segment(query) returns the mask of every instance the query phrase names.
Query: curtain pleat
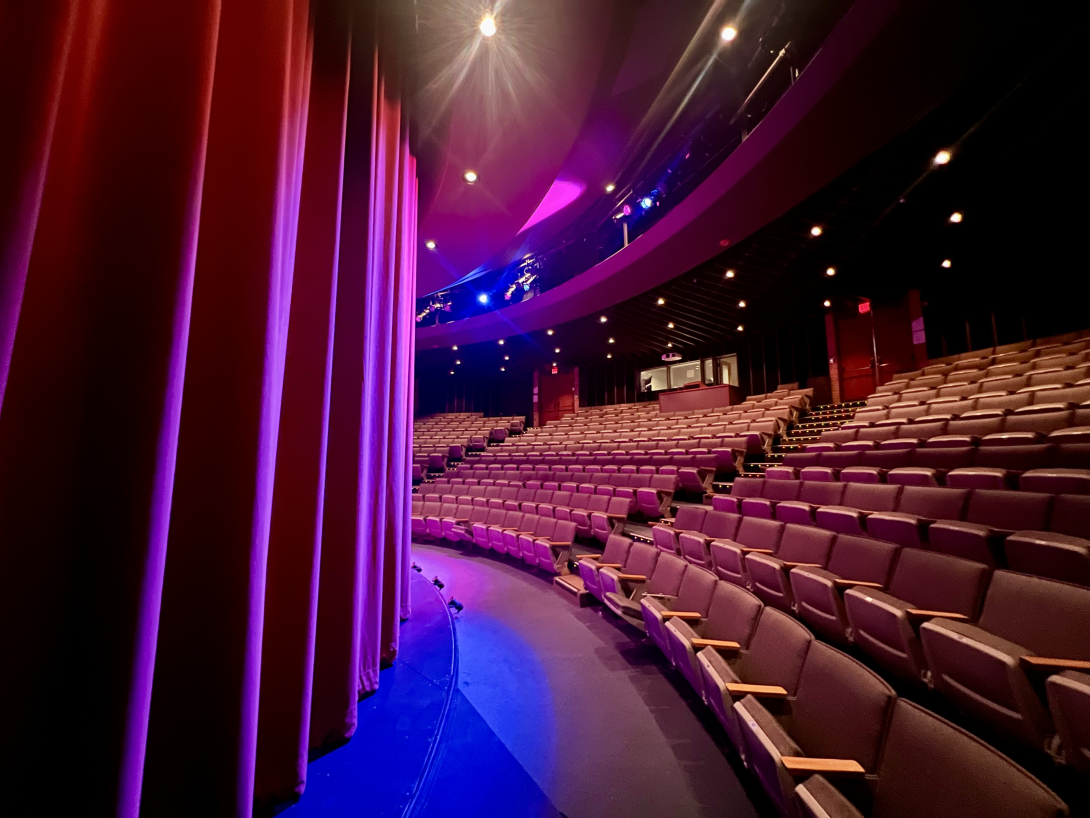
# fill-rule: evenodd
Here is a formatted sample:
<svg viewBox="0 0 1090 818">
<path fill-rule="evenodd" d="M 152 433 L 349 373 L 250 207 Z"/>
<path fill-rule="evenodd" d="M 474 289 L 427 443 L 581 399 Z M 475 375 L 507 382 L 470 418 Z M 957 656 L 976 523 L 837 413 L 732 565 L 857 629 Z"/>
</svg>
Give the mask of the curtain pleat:
<svg viewBox="0 0 1090 818">
<path fill-rule="evenodd" d="M 379 668 L 397 657 L 397 621 L 407 615 L 417 179 L 392 39 L 377 0 L 95 0 L 46 3 L 0 0 L 0 105 L 9 126 L 0 132 L 0 632 L 7 662 L 0 678 L 0 763 L 17 786 L 5 793 L 5 805 L 28 815 L 45 790 L 59 812 L 126 815 L 249 815 L 303 792 L 308 754 L 346 741 L 356 729 L 356 701 L 379 685 Z"/>
</svg>

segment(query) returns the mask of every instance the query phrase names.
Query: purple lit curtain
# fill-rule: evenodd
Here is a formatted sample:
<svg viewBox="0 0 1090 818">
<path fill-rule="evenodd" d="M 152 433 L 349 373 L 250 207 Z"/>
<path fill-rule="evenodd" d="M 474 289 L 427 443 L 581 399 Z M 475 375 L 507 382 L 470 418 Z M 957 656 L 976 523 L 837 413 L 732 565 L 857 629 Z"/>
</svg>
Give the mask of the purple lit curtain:
<svg viewBox="0 0 1090 818">
<path fill-rule="evenodd" d="M 0 701 L 0 759 L 10 782 L 5 805 L 29 815 L 44 797 L 58 814 L 246 815 L 303 791 L 308 749 L 342 742 L 354 732 L 357 700 L 378 685 L 378 668 L 397 655 L 397 621 L 406 615 L 417 183 L 390 28 L 377 4 L 319 0 L 97 0 L 42 3 L 0 0 L 0 107 L 11 126 L 0 129 L 0 618 L 5 660 Z"/>
</svg>

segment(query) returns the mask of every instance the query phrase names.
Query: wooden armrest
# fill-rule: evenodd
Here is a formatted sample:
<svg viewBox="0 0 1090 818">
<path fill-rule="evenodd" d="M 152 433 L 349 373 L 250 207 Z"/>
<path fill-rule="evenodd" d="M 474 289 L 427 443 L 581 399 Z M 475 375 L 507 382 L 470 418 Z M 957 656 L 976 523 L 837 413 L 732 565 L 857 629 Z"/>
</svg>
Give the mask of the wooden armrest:
<svg viewBox="0 0 1090 818">
<path fill-rule="evenodd" d="M 469 518 L 453 518 L 453 522 L 457 524 L 462 524 L 462 525 L 466 524 L 470 522 Z"/>
<path fill-rule="evenodd" d="M 819 568 L 823 567 L 819 564 L 800 562 L 784 562 L 782 567 L 787 570 L 800 567 L 815 567 Z"/>
<path fill-rule="evenodd" d="M 858 587 L 867 587 L 879 589 L 884 588 L 881 583 L 850 580 L 850 579 L 837 578 L 833 580 L 835 586 L 839 588 Z"/>
<path fill-rule="evenodd" d="M 757 697 L 780 698 L 787 698 L 788 694 L 785 688 L 780 686 L 732 683 L 726 683 L 726 690 L 733 696 L 753 695 Z"/>
<path fill-rule="evenodd" d="M 702 615 L 697 612 L 681 611 L 661 611 L 660 613 L 663 618 L 677 618 L 685 620 L 699 620 L 703 618 Z"/>
<path fill-rule="evenodd" d="M 536 533 L 533 531 L 529 531 L 517 530 L 519 531 L 515 531 L 516 535 L 521 535 L 532 536 Z"/>
<path fill-rule="evenodd" d="M 571 542 L 560 542 L 556 541 L 548 540 L 548 545 L 556 547 L 573 546 Z"/>
<path fill-rule="evenodd" d="M 645 593 L 643 596 L 646 598 L 669 599 L 674 598 L 672 595 L 660 593 Z"/>
<path fill-rule="evenodd" d="M 968 617 L 961 614 L 950 612 L 921 609 L 907 609 L 905 612 L 908 617 L 916 619 L 943 618 L 958 621 L 970 621 Z"/>
<path fill-rule="evenodd" d="M 734 641 L 699 638 L 692 638 L 691 643 L 694 648 L 707 647 L 724 650 L 740 650 L 740 644 Z"/>
<path fill-rule="evenodd" d="M 649 578 L 643 575 L 629 574 L 622 574 L 618 574 L 618 578 L 624 581 L 631 582 L 646 582 Z"/>
<path fill-rule="evenodd" d="M 596 563 L 599 568 L 612 568 L 617 569 L 624 568 L 622 564 L 597 563 Z"/>
<path fill-rule="evenodd" d="M 740 550 L 744 553 L 764 553 L 771 554 L 775 552 L 771 549 L 764 549 L 742 546 Z"/>
<path fill-rule="evenodd" d="M 600 554 L 591 554 L 587 555 L 581 555 L 580 559 L 585 560 L 597 560 L 601 559 L 602 555 Z"/>
<path fill-rule="evenodd" d="M 1023 656 L 1019 658 L 1024 668 L 1048 673 L 1066 670 L 1077 670 L 1090 671 L 1090 661 L 1036 656 Z"/>
<path fill-rule="evenodd" d="M 617 514 L 611 513 L 599 512 L 604 516 L 608 518 L 615 519 L 620 519 L 627 520 L 628 515 L 624 514 Z"/>
<path fill-rule="evenodd" d="M 865 774 L 865 770 L 857 761 L 847 759 L 810 758 L 804 757 L 781 756 L 780 760 L 791 775 L 807 775 L 813 773 L 818 773 L 826 775 L 844 775 L 861 776 Z"/>
</svg>

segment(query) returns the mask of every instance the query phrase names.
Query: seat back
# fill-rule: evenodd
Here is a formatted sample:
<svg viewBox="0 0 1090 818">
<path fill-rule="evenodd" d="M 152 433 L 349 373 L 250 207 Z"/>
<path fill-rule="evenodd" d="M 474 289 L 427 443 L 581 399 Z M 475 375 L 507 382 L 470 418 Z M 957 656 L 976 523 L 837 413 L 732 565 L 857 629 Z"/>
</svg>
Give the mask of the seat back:
<svg viewBox="0 0 1090 818">
<path fill-rule="evenodd" d="M 731 487 L 731 495 L 738 497 L 761 497 L 768 481 L 761 478 L 740 477 L 734 480 Z"/>
<path fill-rule="evenodd" d="M 683 530 L 700 531 L 709 509 L 704 506 L 687 505 L 679 507 L 674 523 L 675 530 Z"/>
<path fill-rule="evenodd" d="M 787 480 L 776 479 L 772 480 L 767 480 L 763 495 L 764 499 L 776 502 L 796 500 L 798 497 L 802 481 L 796 480 Z"/>
<path fill-rule="evenodd" d="M 633 542 L 629 550 L 627 562 L 625 564 L 625 573 L 649 577 L 653 576 L 659 556 L 664 553 L 649 543 Z"/>
<path fill-rule="evenodd" d="M 802 481 L 799 493 L 799 500 L 814 505 L 840 505 L 847 484 L 837 482 L 808 481 Z"/>
<path fill-rule="evenodd" d="M 767 519 L 744 516 L 733 539 L 742 545 L 752 548 L 765 549 L 776 553 L 783 533 L 784 523 Z"/>
<path fill-rule="evenodd" d="M 689 566 L 685 573 L 678 591 L 676 603 L 673 608 L 680 611 L 696 611 L 703 615 L 707 614 L 717 582 L 716 576 L 712 572 L 698 566 Z"/>
<path fill-rule="evenodd" d="M 734 641 L 738 642 L 743 650 L 749 647 L 764 605 L 756 596 L 749 591 L 730 582 L 716 582 L 707 615 L 701 635 L 706 638 Z"/>
<path fill-rule="evenodd" d="M 626 565 L 633 543 L 631 539 L 618 534 L 613 534 L 607 538 L 600 562 L 602 565 L 615 564 Z"/>
<path fill-rule="evenodd" d="M 687 569 L 689 565 L 681 557 L 661 551 L 647 585 L 646 592 L 676 596 L 679 591 Z"/>
<path fill-rule="evenodd" d="M 747 649 L 743 644 L 743 650 L 733 665 L 738 676 L 750 683 L 782 686 L 792 697 L 796 693 L 801 670 L 814 637 L 806 627 L 791 616 L 769 607 L 764 607 L 761 611 Z M 745 591 L 729 583 L 719 583 L 739 593 Z"/>
<path fill-rule="evenodd" d="M 948 815 L 964 818 L 991 818 L 999 813 L 1027 818 L 1057 818 L 1068 813 L 1066 806 L 1055 793 L 1007 757 L 976 737 L 914 703 L 902 698 L 895 703 L 879 769 L 873 814 L 882 818 L 917 818 L 921 816 Z"/>
<path fill-rule="evenodd" d="M 1049 530 L 1058 533 L 1090 539 L 1090 495 L 1059 494 L 1055 497 L 1052 510 Z"/>
<path fill-rule="evenodd" d="M 784 528 L 777 555 L 781 559 L 788 562 L 810 563 L 825 566 L 837 536 L 834 532 L 815 527 L 787 523 Z"/>
<path fill-rule="evenodd" d="M 896 511 L 935 520 L 962 520 L 970 494 L 968 489 L 911 486 L 905 486 Z"/>
<path fill-rule="evenodd" d="M 710 511 L 705 517 L 702 532 L 706 536 L 715 539 L 733 539 L 742 520 L 741 515 L 729 512 L 719 511 Z"/>
<path fill-rule="evenodd" d="M 966 518 L 968 522 L 981 524 L 1004 530 L 1043 530 L 1048 521 L 1052 496 L 1034 492 L 978 489 L 974 491 L 970 499 Z"/>
<path fill-rule="evenodd" d="M 856 509 L 875 512 L 882 511 L 891 511 L 896 508 L 897 502 L 903 487 L 898 485 L 863 483 L 852 482 L 847 485 L 842 500 L 842 505 Z"/>
<path fill-rule="evenodd" d="M 810 646 L 801 673 L 789 716 L 785 717 L 785 726 L 792 737 L 807 755 L 816 758 L 854 759 L 871 775 L 877 771 L 879 756 L 891 709 L 897 697 L 893 689 L 876 674 L 854 659 L 823 643 L 814 641 Z"/>
<path fill-rule="evenodd" d="M 575 538 L 577 527 L 575 522 L 568 520 L 555 521 L 555 526 L 550 537 L 554 541 L 562 543 L 573 543 Z"/>
<path fill-rule="evenodd" d="M 1090 588 L 1007 571 L 996 571 L 989 586 L 979 624 L 984 630 L 1029 649 L 1039 655 L 1048 657 L 1090 660 Z"/>
<path fill-rule="evenodd" d="M 957 613 L 975 620 L 979 612 L 990 572 L 988 567 L 980 563 L 954 556 L 909 547 L 900 552 L 889 586 L 890 595 L 921 609 Z"/>
<path fill-rule="evenodd" d="M 892 543 L 851 535 L 841 534 L 836 541 L 827 567 L 830 572 L 846 579 L 887 584 L 892 566 L 900 547 Z"/>
</svg>

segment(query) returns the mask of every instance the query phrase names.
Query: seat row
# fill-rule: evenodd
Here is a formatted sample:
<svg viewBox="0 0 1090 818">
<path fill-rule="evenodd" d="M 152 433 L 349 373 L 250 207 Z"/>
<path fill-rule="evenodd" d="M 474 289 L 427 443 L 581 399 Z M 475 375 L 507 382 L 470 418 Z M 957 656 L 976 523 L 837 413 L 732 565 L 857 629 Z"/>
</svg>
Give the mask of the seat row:
<svg viewBox="0 0 1090 818">
<path fill-rule="evenodd" d="M 1090 467 L 1090 444 L 1059 444 L 1046 442 L 1030 445 L 965 445 L 953 447 L 935 446 L 880 446 L 864 449 L 803 451 L 784 454 L 780 467 L 769 467 L 764 474 L 776 477 L 800 476 L 805 480 L 867 482 L 889 482 L 904 485 L 950 485 L 950 474 L 956 474 L 957 485 L 973 488 L 1012 488 L 1020 484 L 1020 475 L 1028 471 L 1049 469 L 1057 473 L 1068 471 L 1073 475 Z"/>
<path fill-rule="evenodd" d="M 578 561 L 583 583 L 617 615 L 643 629 L 721 721 L 731 743 L 782 814 L 823 816 L 880 815 L 948 815 L 953 804 L 963 818 L 994 814 L 993 792 L 1002 791 L 1009 814 L 1044 816 L 1066 815 L 1065 804 L 1028 773 L 975 737 L 898 696 L 884 680 L 855 659 L 815 639 L 804 625 L 733 583 L 718 580 L 713 573 L 644 544 L 612 536 L 599 559 L 585 558 Z M 1081 750 L 1078 732 L 1064 744 Z M 942 769 L 941 780 L 930 782 L 932 769 Z M 1058 708 L 1069 702 L 1057 698 Z"/>
<path fill-rule="evenodd" d="M 833 532 L 876 538 L 909 548 L 926 549 L 974 560 L 991 567 L 1009 567 L 1025 573 L 1065 580 L 1090 586 L 1090 496 L 1084 495 L 968 489 L 784 480 L 749 480 L 736 480 L 732 494 L 712 496 L 712 509 L 755 520 L 817 527 Z M 687 515 L 699 515 L 699 511 L 686 511 Z M 761 526 L 751 527 L 757 533 Z"/>
</svg>

